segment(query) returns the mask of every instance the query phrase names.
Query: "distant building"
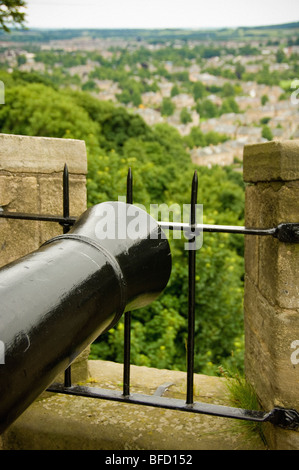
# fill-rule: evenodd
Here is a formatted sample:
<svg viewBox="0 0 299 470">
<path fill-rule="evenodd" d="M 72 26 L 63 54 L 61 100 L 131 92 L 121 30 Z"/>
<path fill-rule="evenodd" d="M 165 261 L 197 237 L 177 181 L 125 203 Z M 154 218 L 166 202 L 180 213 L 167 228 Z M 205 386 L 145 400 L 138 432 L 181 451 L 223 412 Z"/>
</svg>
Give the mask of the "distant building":
<svg viewBox="0 0 299 470">
<path fill-rule="evenodd" d="M 142 94 L 142 101 L 143 105 L 148 106 L 160 106 L 162 102 L 163 98 L 161 92 L 154 92 L 150 91 Z"/>
<path fill-rule="evenodd" d="M 182 93 L 172 97 L 172 102 L 175 104 L 176 108 L 180 110 L 184 108 L 193 108 L 191 107 L 195 106 L 195 101 L 192 95 L 186 93 Z"/>
<path fill-rule="evenodd" d="M 255 143 L 259 142 L 262 136 L 262 128 L 260 127 L 240 126 L 237 131 L 237 138 L 240 139 L 244 139 L 242 140 L 247 142 L 245 143 Z"/>
<path fill-rule="evenodd" d="M 134 112 L 143 118 L 146 123 L 147 124 L 151 126 L 160 123 L 164 122 L 164 120 L 161 115 L 160 112 L 153 110 L 155 109 L 147 108 L 139 108 L 134 110 Z"/>
<path fill-rule="evenodd" d="M 201 166 L 205 166 L 210 167 L 214 165 L 218 165 L 222 166 L 229 165 L 233 164 L 236 158 L 241 161 L 243 158 L 244 142 L 237 140 L 232 140 L 216 146 L 212 145 L 205 147 L 192 149 L 190 152 L 191 159 L 194 164 Z"/>
</svg>

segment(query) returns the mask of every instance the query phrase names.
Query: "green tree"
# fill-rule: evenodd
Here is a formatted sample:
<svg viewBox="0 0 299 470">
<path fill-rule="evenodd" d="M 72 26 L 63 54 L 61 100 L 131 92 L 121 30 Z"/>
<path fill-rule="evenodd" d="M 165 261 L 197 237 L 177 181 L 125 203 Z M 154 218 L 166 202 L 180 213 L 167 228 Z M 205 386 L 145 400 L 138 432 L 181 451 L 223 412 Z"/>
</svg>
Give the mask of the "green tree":
<svg viewBox="0 0 299 470">
<path fill-rule="evenodd" d="M 91 135 L 96 136 L 99 132 L 99 128 L 97 124 L 91 120 L 85 110 L 76 105 L 72 99 L 68 96 L 42 84 L 36 83 L 25 84 L 6 89 L 6 105 L 0 108 L 0 124 L 1 132 L 25 135 L 58 137 L 61 138 L 76 138 L 89 140 Z"/>
<path fill-rule="evenodd" d="M 164 97 L 162 101 L 161 108 L 160 113 L 161 111 L 162 116 L 170 116 L 174 113 L 175 109 L 175 105 L 171 100 L 170 98 Z"/>
<path fill-rule="evenodd" d="M 204 100 L 198 102 L 196 106 L 196 109 L 201 118 L 208 118 L 206 119 L 217 117 L 219 114 L 219 110 L 217 106 L 212 101 L 208 99 L 204 99 Z"/>
<path fill-rule="evenodd" d="M 90 79 L 86 81 L 82 86 L 82 90 L 85 91 L 94 91 L 98 89 L 96 88 L 98 88 L 96 84 L 92 79 L 91 81 Z"/>
<path fill-rule="evenodd" d="M 264 106 L 269 102 L 269 98 L 268 95 L 264 94 L 263 96 L 262 94 L 261 101 L 262 106 Z"/>
<path fill-rule="evenodd" d="M 22 0 L 0 0 L 0 28 L 9 33 L 12 26 L 19 25 L 24 26 L 25 16 L 25 11 L 22 10 L 26 7 L 26 2 Z"/>
<path fill-rule="evenodd" d="M 277 63 L 281 63 L 286 61 L 286 55 L 282 49 L 280 48 L 279 48 L 276 53 L 276 59 Z"/>
<path fill-rule="evenodd" d="M 17 60 L 17 62 L 18 66 L 19 66 L 26 63 L 26 57 L 22 54 L 23 55 L 18 55 Z"/>
<path fill-rule="evenodd" d="M 190 113 L 187 108 L 183 108 L 180 113 L 180 121 L 184 124 L 188 124 L 186 123 L 192 122 L 192 117 Z"/>
<path fill-rule="evenodd" d="M 203 99 L 206 94 L 206 89 L 203 83 L 198 81 L 194 83 L 192 88 L 193 96 L 196 102 L 199 99 Z"/>
<path fill-rule="evenodd" d="M 206 146 L 206 140 L 205 135 L 199 127 L 192 127 L 191 131 L 190 131 L 189 135 L 185 136 L 184 140 L 189 148 L 199 147 L 203 147 Z"/>
<path fill-rule="evenodd" d="M 235 89 L 233 85 L 231 83 L 227 82 L 223 85 L 222 92 L 222 96 L 227 97 L 234 97 L 235 95 Z"/>
<path fill-rule="evenodd" d="M 222 103 L 221 108 L 220 110 L 221 114 L 234 113 L 238 113 L 240 112 L 239 107 L 237 103 L 232 96 L 228 98 L 224 99 Z"/>
<path fill-rule="evenodd" d="M 177 96 L 180 92 L 179 87 L 176 85 L 174 85 L 171 90 L 171 97 Z"/>
<path fill-rule="evenodd" d="M 229 139 L 226 135 L 218 133 L 214 131 L 210 131 L 204 134 L 199 127 L 192 127 L 191 131 L 190 131 L 189 135 L 185 136 L 184 140 L 186 144 L 189 148 L 199 147 L 203 147 L 207 146 L 211 144 L 216 145 L 223 142 L 227 141 Z"/>
<path fill-rule="evenodd" d="M 136 107 L 138 107 L 142 102 L 142 100 L 140 92 L 138 90 L 134 90 L 132 94 L 131 101 L 132 99 L 132 104 Z"/>
<path fill-rule="evenodd" d="M 267 125 L 271 119 L 271 117 L 264 117 L 260 119 L 260 124 L 265 125 Z"/>
<path fill-rule="evenodd" d="M 240 80 L 241 80 L 243 75 L 246 70 L 244 66 L 239 62 L 238 62 L 235 67 L 235 71 L 236 77 Z"/>
<path fill-rule="evenodd" d="M 268 140 L 269 141 L 273 140 L 273 135 L 271 129 L 270 130 L 269 126 L 265 125 L 262 128 L 262 137 Z"/>
</svg>

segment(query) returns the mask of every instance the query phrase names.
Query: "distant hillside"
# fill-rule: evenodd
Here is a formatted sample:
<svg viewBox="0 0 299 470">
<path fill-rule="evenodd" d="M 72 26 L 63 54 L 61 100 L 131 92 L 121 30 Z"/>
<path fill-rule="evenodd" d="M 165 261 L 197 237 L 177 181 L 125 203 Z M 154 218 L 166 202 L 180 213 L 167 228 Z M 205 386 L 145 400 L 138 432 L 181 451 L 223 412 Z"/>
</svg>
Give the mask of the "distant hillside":
<svg viewBox="0 0 299 470">
<path fill-rule="evenodd" d="M 246 27 L 242 29 L 245 29 L 284 29 L 298 29 L 299 27 L 299 22 L 291 22 L 293 23 L 288 23 L 276 25 L 260 26 L 254 27 Z"/>
<path fill-rule="evenodd" d="M 213 29 L 201 29 L 197 30 L 191 29 L 86 29 L 56 29 L 58 30 L 51 29 L 47 30 L 43 29 L 16 29 L 11 31 L 11 33 L 0 32 L 0 41 L 25 42 L 47 42 L 51 40 L 63 40 L 72 39 L 78 37 L 106 38 L 121 38 L 125 40 L 146 40 L 150 42 L 163 42 L 173 40 L 180 40 L 184 41 L 191 40 L 200 40 L 204 41 L 211 40 L 215 41 L 220 40 L 236 40 L 242 38 L 242 40 L 263 39 L 272 38 L 277 35 L 282 39 L 294 35 L 299 35 L 299 22 L 282 24 L 252 27 L 225 28 Z"/>
</svg>

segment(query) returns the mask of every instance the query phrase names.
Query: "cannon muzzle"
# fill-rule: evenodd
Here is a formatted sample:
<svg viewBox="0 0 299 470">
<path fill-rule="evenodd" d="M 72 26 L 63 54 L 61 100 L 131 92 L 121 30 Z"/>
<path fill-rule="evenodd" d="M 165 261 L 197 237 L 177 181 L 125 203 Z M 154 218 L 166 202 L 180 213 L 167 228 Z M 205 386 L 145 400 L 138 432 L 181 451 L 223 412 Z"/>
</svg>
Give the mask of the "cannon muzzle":
<svg viewBox="0 0 299 470">
<path fill-rule="evenodd" d="M 0 269 L 0 340 L 4 348 L 4 359 L 0 365 L 0 434 L 54 381 L 60 372 L 64 371 L 86 347 L 118 322 L 124 312 L 145 306 L 157 298 L 166 286 L 171 272 L 171 257 L 169 245 L 165 235 L 156 221 L 140 208 L 121 202 L 108 202 L 91 207 L 79 218 L 69 233 L 50 239 L 36 251 Z"/>
</svg>

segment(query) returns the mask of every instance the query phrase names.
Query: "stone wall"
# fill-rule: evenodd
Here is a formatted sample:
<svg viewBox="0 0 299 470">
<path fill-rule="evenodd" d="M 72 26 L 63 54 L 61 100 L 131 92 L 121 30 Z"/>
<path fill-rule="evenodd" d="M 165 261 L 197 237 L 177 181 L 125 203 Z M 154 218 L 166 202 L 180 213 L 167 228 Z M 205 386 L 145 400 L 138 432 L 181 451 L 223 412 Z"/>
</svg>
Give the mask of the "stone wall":
<svg viewBox="0 0 299 470">
<path fill-rule="evenodd" d="M 246 271 L 244 304 L 245 324 L 245 364 L 247 378 L 253 385 L 264 408 L 270 410 L 275 406 L 299 410 L 299 363 L 292 362 L 292 343 L 299 340 L 299 244 L 283 243 L 270 236 L 246 236 L 245 241 L 245 273 Z M 248 184 L 246 190 L 245 222 L 247 227 L 272 228 L 283 222 L 299 222 L 299 141 L 287 141 L 285 142 L 272 142 L 247 146 L 244 151 L 244 179 Z M 299 433 L 269 426 L 268 438 L 272 448 L 299 449 Z"/>
<path fill-rule="evenodd" d="M 207 415 L 99 399 L 50 393 L 46 392 L 40 399 L 32 404 L 10 427 L 3 435 L 3 447 L 7 450 L 97 450 L 112 451 L 116 456 L 120 455 L 118 451 L 127 451 L 127 455 L 135 455 L 131 451 L 143 450 L 162 451 L 177 451 L 186 455 L 186 451 L 199 450 L 265 450 L 265 446 L 258 435 L 248 435 L 245 428 L 231 419 Z M 156 369 L 131 365 L 131 393 L 153 395 L 161 385 L 169 384 L 163 396 L 186 399 L 186 372 Z M 103 361 L 89 361 L 90 377 L 86 385 L 105 389 L 122 390 L 123 364 Z M 194 400 L 203 402 L 230 405 L 225 379 L 195 374 L 194 381 Z M 104 454 L 98 454 L 97 464 L 102 464 L 101 459 Z M 195 454 L 191 463 L 195 463 Z"/>
<path fill-rule="evenodd" d="M 41 214 L 63 215 L 62 192 L 62 176 L 65 162 L 68 166 L 70 178 L 70 216 L 79 216 L 86 208 L 86 184 L 87 162 L 85 145 L 84 141 L 0 134 L 0 209 L 12 212 L 21 212 Z M 49 222 L 24 221 L 0 219 L 0 267 L 36 249 L 45 241 L 54 236 L 62 233 L 62 227 L 58 224 Z"/>
</svg>

